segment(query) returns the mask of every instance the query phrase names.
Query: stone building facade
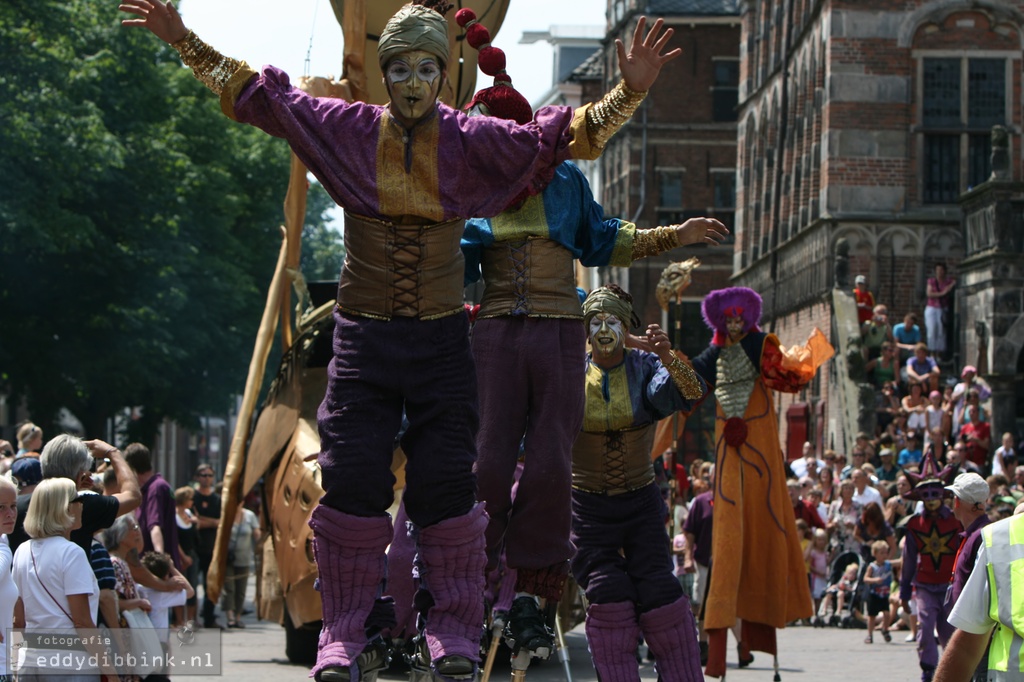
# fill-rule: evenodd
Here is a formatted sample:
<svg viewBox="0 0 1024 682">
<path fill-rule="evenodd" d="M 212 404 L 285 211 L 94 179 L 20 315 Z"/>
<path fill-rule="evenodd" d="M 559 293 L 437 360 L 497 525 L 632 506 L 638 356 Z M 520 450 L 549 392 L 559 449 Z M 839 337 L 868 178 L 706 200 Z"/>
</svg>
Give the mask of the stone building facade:
<svg viewBox="0 0 1024 682">
<path fill-rule="evenodd" d="M 1021 79 L 1024 2 L 1005 0 L 743 0 L 739 8 L 741 21 L 737 186 L 733 283 L 754 288 L 764 296 L 764 328 L 779 335 L 784 344 L 802 342 L 814 325 L 833 337 L 832 264 L 836 243 L 844 239 L 850 250 L 849 274 L 865 274 L 877 302 L 887 304 L 894 324 L 911 310 L 923 318 L 926 279 L 941 261 L 958 280 L 955 344 L 950 369 L 971 358 L 969 341 L 975 331 L 969 315 L 974 288 L 984 286 L 981 275 L 966 283 L 960 268 L 966 254 L 959 196 L 990 178 L 990 128 L 998 123 L 1009 127 L 1008 180 L 1020 180 Z M 808 432 L 817 446 L 846 450 L 853 436 L 834 397 L 844 364 L 834 361 L 802 394 L 778 400 L 782 438 L 788 439 L 786 414 L 795 403 L 809 414 Z"/>
</svg>

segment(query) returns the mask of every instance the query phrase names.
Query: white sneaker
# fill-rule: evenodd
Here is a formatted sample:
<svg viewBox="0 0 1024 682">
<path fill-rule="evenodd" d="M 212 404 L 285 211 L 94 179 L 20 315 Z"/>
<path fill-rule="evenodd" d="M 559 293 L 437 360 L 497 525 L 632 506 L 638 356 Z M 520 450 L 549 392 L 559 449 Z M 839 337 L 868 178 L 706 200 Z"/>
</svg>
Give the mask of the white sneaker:
<svg viewBox="0 0 1024 682">
<path fill-rule="evenodd" d="M 909 634 L 905 637 L 904 641 L 908 643 L 917 641 L 916 640 L 916 635 L 912 633 L 910 634 Z"/>
</svg>

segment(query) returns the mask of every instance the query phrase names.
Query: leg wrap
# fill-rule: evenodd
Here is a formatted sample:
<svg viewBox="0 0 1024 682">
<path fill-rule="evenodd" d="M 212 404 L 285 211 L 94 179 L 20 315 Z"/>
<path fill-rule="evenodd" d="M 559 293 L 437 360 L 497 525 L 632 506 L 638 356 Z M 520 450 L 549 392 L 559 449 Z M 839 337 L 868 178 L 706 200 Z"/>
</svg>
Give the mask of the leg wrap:
<svg viewBox="0 0 1024 682">
<path fill-rule="evenodd" d="M 418 561 L 421 586 L 430 596 L 430 605 L 425 617 L 424 632 L 432 661 L 436 662 L 444 656 L 458 655 L 479 663 L 479 642 L 484 620 L 484 594 L 486 558 L 484 535 L 488 520 L 482 504 L 476 504 L 470 512 L 418 530 Z"/>
<path fill-rule="evenodd" d="M 317 662 L 312 671 L 313 676 L 326 667 L 346 667 L 351 669 L 350 679 L 359 680 L 359 672 L 356 668 L 356 659 L 368 643 L 366 627 L 386 577 L 386 561 L 384 551 L 391 539 L 392 531 L 390 517 L 363 517 L 353 516 L 321 504 L 314 509 L 309 523 L 314 532 L 313 549 L 319 572 L 318 582 L 323 608 L 323 625 L 319 641 Z"/>
<path fill-rule="evenodd" d="M 601 682 L 638 682 L 640 678 L 636 656 L 640 632 L 640 627 L 637 621 L 635 606 L 632 602 L 593 603 L 588 607 L 585 629 L 593 662 Z"/>
<path fill-rule="evenodd" d="M 516 592 L 525 592 L 541 598 L 556 602 L 561 599 L 569 568 L 568 562 L 563 562 L 541 569 L 529 569 L 521 568 L 517 569 L 515 588 Z"/>
<path fill-rule="evenodd" d="M 675 602 L 654 609 L 640 615 L 639 621 L 641 630 L 650 649 L 655 654 L 657 670 L 660 678 L 664 682 L 700 682 L 703 678 L 700 667 L 700 652 L 697 640 L 696 623 L 691 610 L 688 598 L 684 596 Z"/>
</svg>

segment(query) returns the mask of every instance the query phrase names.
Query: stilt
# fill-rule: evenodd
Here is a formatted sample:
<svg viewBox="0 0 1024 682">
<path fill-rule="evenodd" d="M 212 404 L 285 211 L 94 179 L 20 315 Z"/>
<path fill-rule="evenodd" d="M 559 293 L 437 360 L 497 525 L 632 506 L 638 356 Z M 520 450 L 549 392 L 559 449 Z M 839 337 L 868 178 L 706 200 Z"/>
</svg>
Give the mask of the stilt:
<svg viewBox="0 0 1024 682">
<path fill-rule="evenodd" d="M 779 671 L 779 665 L 777 653 L 774 657 L 774 679 L 773 677 L 774 682 L 781 682 L 781 677 Z"/>
<path fill-rule="evenodd" d="M 558 649 L 558 659 L 562 662 L 565 672 L 567 682 L 573 682 L 570 665 L 570 661 L 568 649 L 565 640 L 561 621 L 556 610 L 555 617 L 555 625 Z"/>
<path fill-rule="evenodd" d="M 497 653 L 500 647 L 504 625 L 504 620 L 500 617 L 496 617 L 492 620 L 491 635 L 491 639 L 481 678 L 481 682 L 488 682 L 495 662 Z"/>
</svg>

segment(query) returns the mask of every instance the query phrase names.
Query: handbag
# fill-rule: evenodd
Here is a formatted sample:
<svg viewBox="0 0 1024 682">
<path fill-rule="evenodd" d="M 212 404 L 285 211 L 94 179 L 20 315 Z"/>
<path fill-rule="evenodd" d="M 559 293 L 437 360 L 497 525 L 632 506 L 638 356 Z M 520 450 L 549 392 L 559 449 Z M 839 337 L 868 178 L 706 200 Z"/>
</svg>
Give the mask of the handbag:
<svg viewBox="0 0 1024 682">
<path fill-rule="evenodd" d="M 128 626 L 131 643 L 131 651 L 136 654 L 136 665 L 132 667 L 130 672 L 143 678 L 160 670 L 162 666 L 157 665 L 164 657 L 164 650 L 160 639 L 148 614 L 139 608 L 123 610 L 121 614 Z"/>
</svg>

